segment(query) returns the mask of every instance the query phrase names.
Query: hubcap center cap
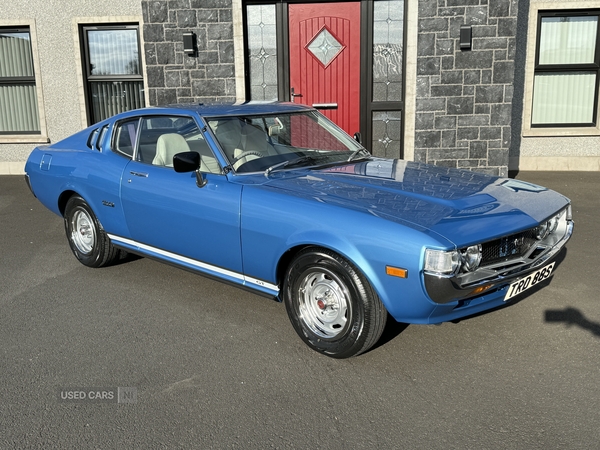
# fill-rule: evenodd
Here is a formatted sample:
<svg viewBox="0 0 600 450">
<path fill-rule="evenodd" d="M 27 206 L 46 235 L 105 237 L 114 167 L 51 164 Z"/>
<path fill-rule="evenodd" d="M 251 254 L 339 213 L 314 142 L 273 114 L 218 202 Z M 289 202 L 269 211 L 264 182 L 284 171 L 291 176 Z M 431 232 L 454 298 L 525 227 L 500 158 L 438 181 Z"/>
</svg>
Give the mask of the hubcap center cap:
<svg viewBox="0 0 600 450">
<path fill-rule="evenodd" d="M 336 301 L 333 297 L 332 292 L 328 289 L 319 295 L 315 296 L 316 304 L 319 309 L 323 311 L 329 308 L 330 310 L 336 309 Z"/>
</svg>

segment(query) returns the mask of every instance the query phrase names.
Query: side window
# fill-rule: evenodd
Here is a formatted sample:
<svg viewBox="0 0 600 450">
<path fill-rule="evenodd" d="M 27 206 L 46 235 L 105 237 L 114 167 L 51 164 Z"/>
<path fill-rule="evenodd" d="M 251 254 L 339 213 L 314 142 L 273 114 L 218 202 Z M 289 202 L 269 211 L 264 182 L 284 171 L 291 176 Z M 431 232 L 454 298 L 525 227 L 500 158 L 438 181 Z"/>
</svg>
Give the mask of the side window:
<svg viewBox="0 0 600 450">
<path fill-rule="evenodd" d="M 206 142 L 202 133 L 194 120 L 190 117 L 174 116 L 153 116 L 142 118 L 140 127 L 138 151 L 136 155 L 136 160 L 157 166 L 173 167 L 173 156 L 178 153 L 194 151 L 201 155 L 201 172 L 221 173 L 221 169 L 212 151 Z"/>
<path fill-rule="evenodd" d="M 139 119 L 136 119 L 120 122 L 115 129 L 113 144 L 113 149 L 117 152 L 132 158 L 134 153 L 135 145 L 137 141 L 137 136 L 139 124 Z"/>
</svg>

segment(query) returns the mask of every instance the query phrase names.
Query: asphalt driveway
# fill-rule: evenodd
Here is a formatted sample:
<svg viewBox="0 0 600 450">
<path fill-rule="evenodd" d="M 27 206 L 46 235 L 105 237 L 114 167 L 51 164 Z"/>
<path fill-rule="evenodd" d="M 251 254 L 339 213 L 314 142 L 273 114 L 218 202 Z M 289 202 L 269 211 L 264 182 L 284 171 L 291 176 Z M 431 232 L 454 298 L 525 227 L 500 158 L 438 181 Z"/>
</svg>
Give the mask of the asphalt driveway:
<svg viewBox="0 0 600 450">
<path fill-rule="evenodd" d="M 572 198 L 576 229 L 563 260 L 549 284 L 513 305 L 463 321 L 433 326 L 389 324 L 380 345 L 366 354 L 349 360 L 333 360 L 313 352 L 295 335 L 282 304 L 145 258 L 133 258 L 113 267 L 92 270 L 79 264 L 69 251 L 61 219 L 46 210 L 30 193 L 21 177 L 0 176 L 0 448 L 300 448 L 323 449 L 374 448 L 479 449 L 591 449 L 600 447 L 600 319 L 599 290 L 600 246 L 598 242 L 600 173 L 521 173 L 517 178 L 549 186 Z"/>
</svg>

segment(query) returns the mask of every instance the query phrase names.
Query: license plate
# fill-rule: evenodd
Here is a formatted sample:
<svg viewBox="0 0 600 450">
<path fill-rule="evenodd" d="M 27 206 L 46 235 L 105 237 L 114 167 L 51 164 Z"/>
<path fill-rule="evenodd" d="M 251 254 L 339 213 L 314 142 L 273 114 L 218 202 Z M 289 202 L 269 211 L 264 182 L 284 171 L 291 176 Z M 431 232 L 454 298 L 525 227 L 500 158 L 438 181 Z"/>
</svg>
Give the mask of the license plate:
<svg viewBox="0 0 600 450">
<path fill-rule="evenodd" d="M 504 298 L 504 302 L 523 292 L 550 277 L 555 264 L 554 262 L 530 274 L 526 277 L 514 282 L 510 285 Z"/>
</svg>

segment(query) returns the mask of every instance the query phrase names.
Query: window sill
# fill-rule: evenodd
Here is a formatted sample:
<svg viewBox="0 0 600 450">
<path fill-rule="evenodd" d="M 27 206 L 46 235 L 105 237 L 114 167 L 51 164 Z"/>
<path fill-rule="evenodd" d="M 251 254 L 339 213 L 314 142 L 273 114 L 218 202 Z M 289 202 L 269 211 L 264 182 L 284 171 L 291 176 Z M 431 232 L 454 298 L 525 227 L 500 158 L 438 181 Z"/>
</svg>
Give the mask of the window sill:
<svg viewBox="0 0 600 450">
<path fill-rule="evenodd" d="M 39 135 L 0 135 L 0 144 L 40 144 L 49 143 L 50 141 L 47 136 Z"/>
<path fill-rule="evenodd" d="M 525 128 L 523 131 L 523 137 L 554 137 L 589 136 L 600 136 L 600 127 L 571 127 L 549 128 Z"/>
</svg>

